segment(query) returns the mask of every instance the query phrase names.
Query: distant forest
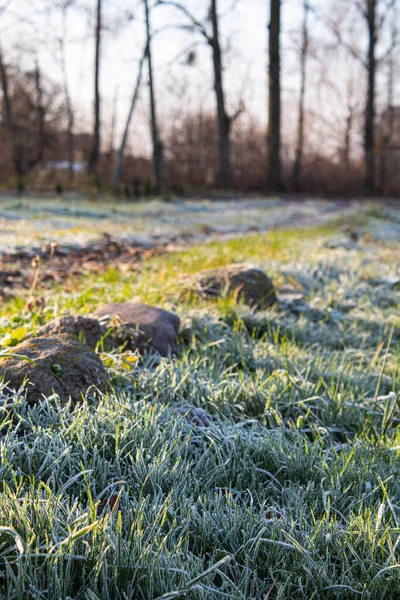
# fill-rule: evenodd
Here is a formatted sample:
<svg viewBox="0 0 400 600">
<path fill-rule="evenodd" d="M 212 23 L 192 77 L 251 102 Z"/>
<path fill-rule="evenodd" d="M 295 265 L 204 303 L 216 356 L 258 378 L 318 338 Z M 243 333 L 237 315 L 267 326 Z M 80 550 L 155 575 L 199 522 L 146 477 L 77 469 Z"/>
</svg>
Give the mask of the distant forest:
<svg viewBox="0 0 400 600">
<path fill-rule="evenodd" d="M 31 44 L 25 49 L 4 26 L 0 38 L 1 139 L 0 186 L 3 192 L 62 192 L 70 190 L 86 193 L 112 192 L 121 197 L 160 193 L 202 192 L 209 190 L 359 195 L 364 194 L 400 195 L 399 6 L 398 0 L 265 0 L 265 53 L 252 59 L 266 66 L 264 115 L 248 109 L 244 97 L 231 98 L 225 65 L 230 49 L 223 33 L 223 21 L 241 8 L 252 12 L 252 0 L 204 0 L 200 3 L 189 0 L 119 0 L 122 20 L 138 22 L 143 29 L 140 57 L 132 66 L 132 89 L 127 110 L 119 108 L 117 93 L 112 107 L 104 105 L 101 90 L 105 49 L 103 41 L 112 27 L 107 21 L 107 6 L 112 0 L 42 0 L 37 11 L 43 11 L 43 20 L 53 18 L 60 26 L 50 43 L 60 72 L 57 82 Z M 183 99 L 181 109 L 166 116 L 163 107 L 166 97 L 158 91 L 157 53 L 161 53 L 160 30 L 153 29 L 153 16 L 164 10 L 165 27 L 185 32 L 189 43 L 181 52 L 182 69 L 203 69 L 203 63 L 198 59 L 197 46 L 207 48 L 210 70 L 209 103 L 187 106 Z M 86 19 L 90 25 L 93 68 L 90 77 L 93 96 L 93 110 L 84 120 L 71 92 L 71 72 L 78 68 L 68 57 L 70 40 L 68 26 L 70 17 Z M 133 128 L 139 101 L 147 103 L 145 117 L 150 149 L 148 153 L 135 143 Z M 3 0 L 0 10 L 0 25 L 10 10 L 17 22 L 25 20 L 32 4 L 26 0 Z M 295 89 L 290 103 L 285 102 L 284 68 L 289 55 Z M 283 17 L 285 8 L 296 7 L 296 20 L 286 26 Z M 32 25 L 32 38 L 44 43 Z M 112 35 L 119 36 L 116 25 Z"/>
</svg>

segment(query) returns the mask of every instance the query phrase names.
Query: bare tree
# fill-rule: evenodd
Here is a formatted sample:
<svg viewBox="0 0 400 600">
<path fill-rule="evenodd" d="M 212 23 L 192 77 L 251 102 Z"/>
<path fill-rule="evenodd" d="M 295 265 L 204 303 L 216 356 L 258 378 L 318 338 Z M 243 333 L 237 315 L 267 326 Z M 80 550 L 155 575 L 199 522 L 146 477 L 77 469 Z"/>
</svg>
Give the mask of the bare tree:
<svg viewBox="0 0 400 600">
<path fill-rule="evenodd" d="M 44 14 L 49 16 L 55 13 L 61 18 L 60 26 L 53 31 L 45 30 L 43 38 L 40 42 L 40 46 L 46 49 L 54 61 L 58 63 L 61 73 L 61 85 L 64 98 L 63 108 L 67 119 L 66 129 L 67 145 L 68 171 L 68 178 L 69 184 L 72 184 L 74 176 L 74 110 L 70 88 L 67 67 L 67 47 L 68 43 L 67 28 L 69 10 L 80 5 L 74 0 L 47 0 L 47 5 L 43 0 L 45 7 Z M 52 41 L 51 45 L 47 43 L 49 36 Z"/>
<path fill-rule="evenodd" d="M 62 78 L 62 83 L 65 99 L 65 104 L 67 115 L 67 144 L 68 166 L 68 176 L 70 185 L 73 181 L 74 177 L 74 110 L 69 85 L 67 69 L 66 56 L 67 19 L 67 11 L 72 5 L 72 0 L 62 0 L 61 4 L 62 18 L 61 34 L 58 40 L 59 60 L 61 68 Z"/>
<path fill-rule="evenodd" d="M 0 70 L 1 88 L 3 93 L 4 115 L 10 140 L 14 171 L 17 178 L 17 182 L 18 190 L 23 190 L 23 170 L 20 149 L 18 144 L 12 109 L 9 92 L 8 77 L 7 69 L 4 62 L 3 51 L 0 44 Z M 13 0 L 9 0 L 0 6 L 0 16 L 4 13 L 11 4 Z"/>
<path fill-rule="evenodd" d="M 99 183 L 98 163 L 100 155 L 100 105 L 101 101 L 99 84 L 100 76 L 100 50 L 101 42 L 102 20 L 102 0 L 97 0 L 95 35 L 95 58 L 94 81 L 94 119 L 93 142 L 89 162 L 89 173 L 95 176 L 97 184 Z"/>
<path fill-rule="evenodd" d="M 268 126 L 267 141 L 268 139 L 268 185 L 271 191 L 279 191 L 283 189 L 283 185 L 281 171 L 281 90 L 280 73 L 281 69 L 280 42 L 281 18 L 281 0 L 270 0 L 269 46 L 269 75 L 268 80 L 269 84 Z"/>
<path fill-rule="evenodd" d="M 119 150 L 116 168 L 115 169 L 113 179 L 113 184 L 116 188 L 118 186 L 122 171 L 124 155 L 130 126 L 134 110 L 138 97 L 142 77 L 143 65 L 148 53 L 148 46 L 146 42 L 145 50 L 140 61 L 136 82 L 127 118 L 121 143 Z"/>
<path fill-rule="evenodd" d="M 356 5 L 360 13 L 363 17 L 367 25 L 368 37 L 368 49 L 365 64 L 367 72 L 367 88 L 365 118 L 364 144 L 365 150 L 365 186 L 368 193 L 372 193 L 376 190 L 375 179 L 375 127 L 376 105 L 376 78 L 377 68 L 382 62 L 384 57 L 377 58 L 376 48 L 383 29 L 384 24 L 391 11 L 395 6 L 397 0 L 385 0 L 380 4 L 378 0 L 363 0 L 363 2 L 357 0 Z M 387 56 L 391 54 L 395 48 L 392 44 L 384 55 Z M 378 5 L 381 6 L 381 11 L 378 16 Z"/>
<path fill-rule="evenodd" d="M 38 140 L 37 155 L 35 161 L 37 164 L 41 164 L 43 160 L 45 147 L 46 143 L 45 134 L 45 108 L 43 104 L 43 93 L 41 77 L 41 71 L 40 71 L 38 59 L 36 58 L 35 72 L 34 72 L 36 95 L 37 110 L 38 116 Z"/>
<path fill-rule="evenodd" d="M 308 0 L 303 0 L 303 14 L 302 37 L 300 49 L 300 68 L 301 76 L 300 87 L 299 106 L 297 132 L 297 138 L 295 154 L 295 159 L 293 173 L 293 181 L 294 189 L 298 191 L 301 178 L 302 162 L 304 143 L 304 108 L 306 84 L 306 65 L 309 46 L 308 21 L 308 16 L 310 8 Z"/>
<path fill-rule="evenodd" d="M 367 53 L 363 53 L 353 42 L 349 42 L 343 33 L 340 23 L 327 20 L 338 41 L 355 58 L 362 64 L 366 72 L 367 88 L 365 103 L 364 140 L 365 182 L 365 188 L 368 193 L 373 193 L 376 187 L 375 182 L 375 127 L 376 105 L 376 81 L 377 69 L 382 63 L 395 49 L 392 44 L 383 55 L 377 57 L 377 46 L 383 35 L 384 25 L 396 4 L 396 0 L 354 0 L 353 4 L 366 25 L 368 41 Z"/>
<path fill-rule="evenodd" d="M 226 102 L 224 90 L 223 75 L 223 64 L 220 38 L 218 9 L 217 0 L 210 0 L 207 20 L 202 21 L 196 18 L 188 9 L 184 4 L 170 0 L 158 0 L 157 5 L 168 5 L 173 6 L 179 10 L 186 18 L 189 21 L 191 29 L 200 34 L 212 51 L 214 83 L 214 88 L 216 99 L 218 125 L 220 166 L 219 183 L 222 187 L 229 188 L 232 184 L 230 136 L 232 125 L 234 122 L 244 110 L 244 106 L 241 100 L 237 111 L 233 115 L 229 115 L 226 108 Z M 211 23 L 211 29 L 210 31 L 209 22 Z"/>
<path fill-rule="evenodd" d="M 363 112 L 360 108 L 362 104 L 363 93 L 359 75 L 360 70 L 358 62 L 348 54 L 344 48 L 328 40 L 327 44 L 319 43 L 318 48 L 319 52 L 312 56 L 315 61 L 311 73 L 314 78 L 312 88 L 315 95 L 314 101 L 307 111 L 307 130 L 310 141 L 314 138 L 314 142 L 320 146 L 323 139 L 323 152 L 338 158 L 344 176 L 352 165 L 351 156 L 358 127 L 362 120 Z M 337 61 L 344 62 L 340 77 L 338 77 Z"/>
<path fill-rule="evenodd" d="M 362 11 L 367 22 L 368 30 L 367 78 L 367 92 L 365 122 L 365 180 L 366 190 L 371 193 L 375 191 L 374 164 L 374 136 L 375 114 L 375 95 L 376 73 L 376 49 L 377 35 L 376 12 L 377 0 L 366 0 L 366 8 Z"/>
<path fill-rule="evenodd" d="M 110 134 L 110 143 L 108 152 L 110 159 L 112 159 L 114 151 L 115 134 L 117 125 L 117 115 L 118 101 L 119 89 L 117 85 L 114 92 L 112 107 L 111 125 Z"/>
<path fill-rule="evenodd" d="M 219 25 L 217 11 L 217 0 L 211 0 L 210 13 L 210 17 L 212 25 L 212 35 L 211 40 L 214 74 L 214 82 L 217 104 L 219 139 L 220 163 L 220 183 L 222 187 L 231 187 L 231 181 L 230 146 L 230 133 L 231 121 L 226 111 L 223 82 L 223 73 L 221 51 L 219 36 Z"/>
<path fill-rule="evenodd" d="M 0 71 L 1 85 L 3 94 L 4 112 L 4 116 L 7 130 L 8 130 L 11 147 L 13 165 L 17 181 L 18 190 L 23 190 L 23 178 L 24 174 L 20 147 L 18 143 L 17 136 L 9 90 L 8 74 L 2 51 L 0 48 Z"/>
<path fill-rule="evenodd" d="M 347 80 L 346 89 L 346 111 L 345 126 L 343 147 L 342 156 L 344 166 L 347 170 L 350 165 L 350 158 L 352 143 L 352 139 L 355 119 L 358 111 L 358 104 L 354 97 L 354 79 L 349 77 Z"/>
<path fill-rule="evenodd" d="M 392 22 L 391 35 L 391 51 L 388 58 L 387 91 L 387 106 L 383 116 L 383 121 L 381 124 L 381 140 L 379 172 L 379 190 L 384 193 L 386 186 L 387 164 L 387 155 L 392 138 L 394 123 L 394 89 L 395 69 L 394 50 L 397 44 L 397 19 L 394 18 Z M 395 11 L 395 18 L 398 17 L 397 11 Z"/>
<path fill-rule="evenodd" d="M 159 135 L 159 131 L 157 122 L 156 103 L 152 58 L 151 41 L 150 13 L 148 0 L 144 0 L 146 23 L 146 40 L 149 80 L 150 103 L 151 121 L 151 131 L 153 147 L 153 160 L 157 191 L 161 193 L 163 186 L 164 168 L 163 145 Z"/>
</svg>

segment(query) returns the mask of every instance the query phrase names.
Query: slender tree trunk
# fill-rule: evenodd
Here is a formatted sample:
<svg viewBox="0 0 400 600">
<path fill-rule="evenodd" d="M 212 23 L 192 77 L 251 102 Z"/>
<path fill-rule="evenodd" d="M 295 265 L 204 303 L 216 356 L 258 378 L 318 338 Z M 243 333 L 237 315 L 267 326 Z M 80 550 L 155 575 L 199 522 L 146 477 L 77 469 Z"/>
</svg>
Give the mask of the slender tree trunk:
<svg viewBox="0 0 400 600">
<path fill-rule="evenodd" d="M 98 164 L 100 153 L 100 104 L 101 102 L 99 84 L 100 74 L 100 55 L 101 35 L 102 21 L 101 23 L 102 11 L 102 0 L 97 0 L 96 24 L 95 41 L 95 61 L 94 84 L 94 121 L 93 142 L 92 149 L 89 161 L 89 173 L 95 176 L 98 184 L 99 182 Z"/>
<path fill-rule="evenodd" d="M 352 111 L 348 110 L 346 118 L 346 123 L 344 140 L 343 155 L 343 163 L 345 168 L 348 169 L 350 165 L 350 156 L 351 140 L 351 136 L 353 121 L 353 116 Z"/>
<path fill-rule="evenodd" d="M 67 113 L 67 142 L 68 164 L 68 175 L 69 183 L 72 184 L 74 177 L 74 132 L 73 134 L 74 126 L 74 113 L 69 88 L 64 55 L 62 55 L 61 62 L 65 100 Z"/>
<path fill-rule="evenodd" d="M 162 192 L 164 175 L 164 168 L 163 145 L 159 136 L 159 132 L 157 123 L 156 104 L 153 72 L 151 43 L 151 32 L 148 0 L 144 0 L 146 21 L 147 54 L 149 75 L 150 104 L 151 116 L 151 129 L 153 148 L 153 160 L 156 185 L 158 193 Z"/>
<path fill-rule="evenodd" d="M 125 127 L 121 143 L 119 150 L 116 168 L 114 174 L 113 180 L 113 184 L 116 188 L 119 183 L 122 171 L 124 155 L 129 130 L 134 110 L 137 100 L 139 92 L 141 82 L 143 67 L 144 62 L 147 55 L 147 50 L 148 48 L 147 43 L 145 50 L 139 64 L 139 69 L 136 82 L 135 88 L 132 96 L 131 103 Z"/>
<path fill-rule="evenodd" d="M 212 50 L 214 78 L 214 86 L 216 95 L 219 137 L 220 171 L 219 180 L 221 187 L 227 188 L 231 187 L 230 139 L 230 120 L 226 112 L 223 82 L 223 72 L 221 52 L 219 37 L 219 26 L 217 10 L 217 0 L 211 0 L 210 12 L 210 16 L 212 24 L 212 36 L 210 43 Z"/>
<path fill-rule="evenodd" d="M 13 117 L 11 102 L 9 94 L 7 69 L 4 63 L 2 52 L 0 48 L 0 74 L 4 106 L 4 114 L 10 141 L 14 171 L 17 178 L 18 191 L 22 191 L 23 187 L 23 175 L 24 175 L 20 148 L 17 139 L 17 135 Z"/>
<path fill-rule="evenodd" d="M 387 106 L 385 118 L 385 122 L 381 123 L 381 131 L 383 131 L 381 138 L 381 151 L 379 169 L 379 190 L 381 193 L 385 193 L 387 186 L 387 154 L 390 146 L 394 124 L 394 73 L 395 69 L 394 60 L 394 54 L 393 50 L 396 44 L 397 30 L 396 24 L 393 25 L 392 32 L 392 51 L 389 58 L 387 86 Z"/>
<path fill-rule="evenodd" d="M 36 61 L 35 76 L 35 83 L 37 103 L 38 119 L 38 145 L 37 154 L 35 162 L 40 165 L 43 161 L 45 145 L 45 109 L 43 105 L 43 91 L 41 81 L 41 75 L 38 61 Z"/>
<path fill-rule="evenodd" d="M 352 77 L 349 77 L 347 81 L 346 92 L 346 107 L 347 109 L 345 122 L 345 126 L 342 155 L 341 158 L 343 165 L 346 170 L 350 167 L 350 156 L 351 152 L 352 136 L 354 121 L 355 114 L 354 93 L 354 81 Z"/>
<path fill-rule="evenodd" d="M 118 85 L 115 90 L 113 100 L 112 111 L 111 128 L 110 137 L 109 156 L 112 161 L 112 157 L 113 159 L 114 148 L 115 134 L 117 122 L 117 116 L 118 96 L 119 90 Z"/>
<path fill-rule="evenodd" d="M 281 11 L 281 0 L 270 0 L 269 48 L 269 98 L 268 121 L 268 184 L 271 191 L 281 191 L 283 187 L 281 175 L 281 97 L 280 74 L 280 33 Z"/>
<path fill-rule="evenodd" d="M 68 166 L 68 181 L 71 186 L 74 179 L 74 113 L 69 86 L 66 61 L 65 46 L 67 23 L 67 10 L 68 6 L 64 5 L 62 16 L 63 16 L 62 27 L 62 34 L 59 40 L 60 58 L 60 62 L 62 74 L 62 80 L 64 92 L 67 115 L 67 144 Z"/>
<path fill-rule="evenodd" d="M 365 183 L 367 192 L 372 194 L 375 190 L 374 169 L 374 131 L 375 109 L 375 102 L 376 58 L 375 54 L 376 38 L 376 0 L 366 0 L 367 4 L 368 40 L 368 57 L 367 68 L 368 80 L 366 109 L 365 120 Z"/>
<path fill-rule="evenodd" d="M 74 178 L 74 135 L 73 131 L 74 127 L 74 114 L 71 107 L 68 110 L 67 136 L 67 141 L 68 163 L 68 179 L 70 186 L 73 182 Z"/>
<path fill-rule="evenodd" d="M 65 59 L 64 47 L 62 43 L 61 49 L 61 64 L 63 83 L 67 115 L 67 142 L 68 164 L 68 175 L 69 183 L 72 184 L 74 177 L 74 135 L 73 131 L 74 127 L 74 113 L 69 88 Z"/>
<path fill-rule="evenodd" d="M 308 17 L 309 7 L 308 0 L 303 0 L 303 21 L 302 34 L 301 57 L 301 84 L 299 102 L 298 124 L 297 133 L 297 138 L 295 158 L 293 173 L 293 183 L 295 191 L 299 190 L 302 171 L 302 163 L 304 144 L 304 107 L 306 83 L 306 66 L 309 42 L 308 35 Z"/>
</svg>

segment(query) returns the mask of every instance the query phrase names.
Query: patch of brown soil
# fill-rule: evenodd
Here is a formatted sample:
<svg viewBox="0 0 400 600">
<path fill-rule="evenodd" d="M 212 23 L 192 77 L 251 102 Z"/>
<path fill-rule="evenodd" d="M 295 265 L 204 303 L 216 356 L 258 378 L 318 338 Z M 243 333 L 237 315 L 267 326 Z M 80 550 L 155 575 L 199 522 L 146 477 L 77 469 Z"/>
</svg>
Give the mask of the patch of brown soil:
<svg viewBox="0 0 400 600">
<path fill-rule="evenodd" d="M 44 245 L 39 253 L 29 250 L 18 251 L 2 255 L 0 259 L 0 299 L 7 300 L 18 294 L 22 290 L 28 290 L 31 286 L 35 276 L 35 271 L 39 268 L 38 285 L 42 288 L 49 288 L 52 284 L 66 282 L 70 277 L 83 276 L 88 273 L 102 273 L 112 266 L 117 266 L 120 270 L 125 272 L 139 270 L 142 261 L 166 251 L 165 245 L 150 247 L 128 244 L 111 238 L 108 234 L 104 234 L 100 241 L 82 246 L 70 247 Z"/>
</svg>

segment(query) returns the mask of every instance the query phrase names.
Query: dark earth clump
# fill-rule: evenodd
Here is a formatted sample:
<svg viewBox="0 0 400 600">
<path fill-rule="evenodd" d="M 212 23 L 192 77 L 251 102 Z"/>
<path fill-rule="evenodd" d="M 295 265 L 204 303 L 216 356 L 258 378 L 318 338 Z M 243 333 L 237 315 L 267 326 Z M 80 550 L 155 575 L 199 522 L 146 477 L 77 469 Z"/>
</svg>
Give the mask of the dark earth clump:
<svg viewBox="0 0 400 600">
<path fill-rule="evenodd" d="M 68 334 L 77 338 L 89 347 L 94 348 L 106 336 L 107 328 L 100 323 L 98 319 L 78 315 L 78 316 L 69 315 L 57 318 L 38 329 L 37 333 L 37 337 L 47 336 L 49 335 Z"/>
<path fill-rule="evenodd" d="M 202 272 L 196 280 L 195 285 L 196 291 L 206 298 L 217 298 L 225 294 L 237 295 L 237 299 L 254 308 L 263 309 L 273 306 L 278 302 L 272 280 L 268 277 L 264 271 L 251 265 L 243 264 L 238 264 Z"/>
<path fill-rule="evenodd" d="M 176 342 L 180 324 L 180 318 L 173 313 L 149 305 L 130 303 L 114 303 L 106 305 L 93 313 L 93 317 L 97 317 L 106 328 L 114 327 L 120 345 L 125 342 L 127 349 L 143 351 L 148 345 L 158 351 L 162 356 L 166 356 L 170 353 L 177 354 L 178 350 Z"/>
<path fill-rule="evenodd" d="M 28 402 L 34 403 L 54 393 L 58 395 L 63 405 L 70 399 L 73 405 L 82 400 L 82 395 L 89 390 L 94 396 L 97 391 L 105 392 L 107 388 L 107 373 L 99 356 L 90 348 L 72 336 L 65 334 L 33 338 L 26 340 L 11 349 L 9 356 L 0 358 L 0 377 L 4 377 L 4 381 L 11 389 L 19 389 L 26 379 L 28 381 L 26 389 Z"/>
</svg>

